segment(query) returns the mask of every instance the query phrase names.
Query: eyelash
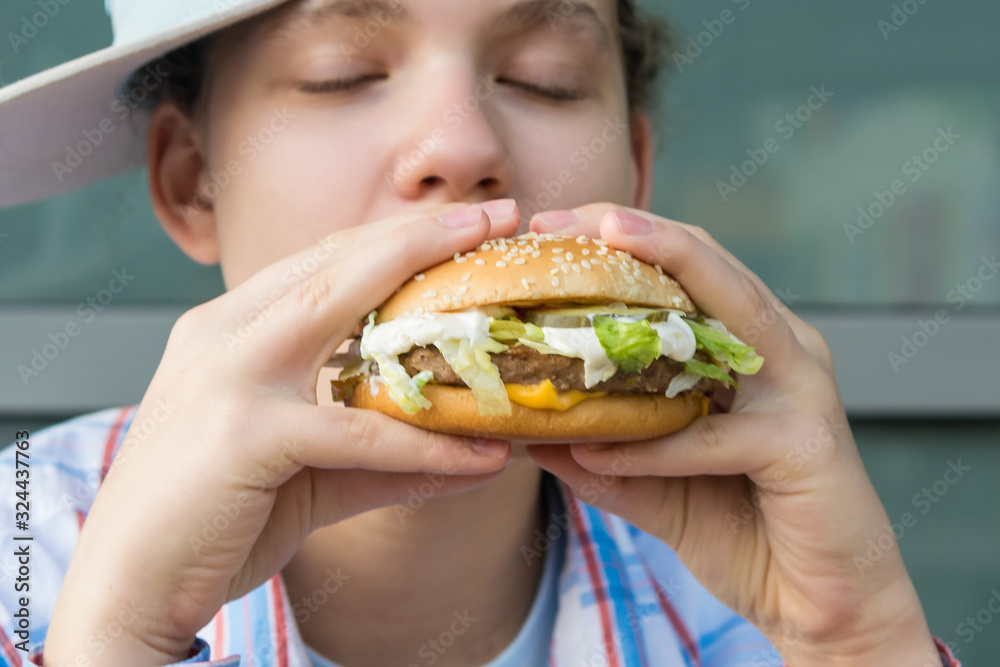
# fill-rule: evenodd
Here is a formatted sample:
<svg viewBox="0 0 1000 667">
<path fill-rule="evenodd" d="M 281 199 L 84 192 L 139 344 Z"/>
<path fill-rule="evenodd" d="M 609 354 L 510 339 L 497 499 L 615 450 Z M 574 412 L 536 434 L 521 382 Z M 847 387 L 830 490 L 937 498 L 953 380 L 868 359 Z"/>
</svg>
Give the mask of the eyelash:
<svg viewBox="0 0 1000 667">
<path fill-rule="evenodd" d="M 567 88 L 544 86 L 528 82 L 514 80 L 503 78 L 498 78 L 495 82 L 519 88 L 529 93 L 555 101 L 562 102 L 578 101 L 584 98 L 584 94 L 580 91 Z"/>
<path fill-rule="evenodd" d="M 300 91 L 307 93 L 320 94 L 325 93 L 342 92 L 358 88 L 368 83 L 387 78 L 384 74 L 368 74 L 340 79 L 315 82 L 307 82 L 300 85 Z M 577 101 L 584 98 L 584 94 L 580 91 L 566 88 L 545 86 L 527 82 L 503 78 L 498 78 L 495 83 L 519 88 L 531 94 L 554 101 L 561 102 Z"/>
<path fill-rule="evenodd" d="M 384 75 L 378 74 L 368 74 L 340 79 L 315 82 L 307 82 L 300 85 L 300 91 L 307 93 L 314 93 L 318 94 L 322 93 L 341 92 L 357 88 L 374 81 L 388 78 Z"/>
</svg>

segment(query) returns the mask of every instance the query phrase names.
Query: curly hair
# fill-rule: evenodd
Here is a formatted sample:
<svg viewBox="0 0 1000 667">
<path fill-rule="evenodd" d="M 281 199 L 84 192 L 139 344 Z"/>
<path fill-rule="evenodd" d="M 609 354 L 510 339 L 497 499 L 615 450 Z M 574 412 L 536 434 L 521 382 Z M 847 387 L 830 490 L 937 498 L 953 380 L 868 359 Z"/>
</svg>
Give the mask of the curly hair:
<svg viewBox="0 0 1000 667">
<path fill-rule="evenodd" d="M 637 0 L 617 0 L 618 35 L 621 48 L 629 111 L 655 112 L 658 100 L 657 91 L 658 80 L 667 68 L 674 46 L 668 23 L 638 6 Z M 217 31 L 184 45 L 147 64 L 167 73 L 165 79 L 156 89 L 149 91 L 142 105 L 151 109 L 165 101 L 171 101 L 190 117 L 202 111 L 203 93 L 211 74 L 212 47 L 223 32 Z M 122 87 L 126 91 L 141 87 L 141 80 L 146 67 L 138 69 Z"/>
</svg>

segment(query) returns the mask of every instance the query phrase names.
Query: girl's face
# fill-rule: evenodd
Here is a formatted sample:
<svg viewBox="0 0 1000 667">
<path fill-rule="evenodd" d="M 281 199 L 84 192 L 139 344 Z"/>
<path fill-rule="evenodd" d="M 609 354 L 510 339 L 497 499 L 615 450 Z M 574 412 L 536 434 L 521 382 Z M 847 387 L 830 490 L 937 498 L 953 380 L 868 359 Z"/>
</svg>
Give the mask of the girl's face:
<svg viewBox="0 0 1000 667">
<path fill-rule="evenodd" d="M 308 0 L 283 6 L 248 32 L 231 31 L 220 38 L 207 107 L 200 192 L 212 196 L 212 220 L 227 284 L 232 287 L 265 266 L 339 229 L 449 202 L 471 202 L 510 197 L 517 199 L 526 221 L 535 211 L 570 208 L 599 200 L 645 207 L 649 133 L 630 130 L 614 0 Z"/>
</svg>

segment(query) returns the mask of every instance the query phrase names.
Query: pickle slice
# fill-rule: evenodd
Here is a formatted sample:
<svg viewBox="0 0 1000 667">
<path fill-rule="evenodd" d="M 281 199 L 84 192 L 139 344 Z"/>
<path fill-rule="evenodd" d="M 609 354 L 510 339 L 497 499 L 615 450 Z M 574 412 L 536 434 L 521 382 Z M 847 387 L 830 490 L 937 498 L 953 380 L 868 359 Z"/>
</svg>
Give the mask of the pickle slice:
<svg viewBox="0 0 1000 667">
<path fill-rule="evenodd" d="M 674 311 L 667 309 L 662 309 L 638 307 L 628 307 L 623 304 L 609 304 L 596 306 L 582 306 L 562 308 L 551 308 L 527 311 L 522 314 L 521 319 L 526 322 L 542 327 L 561 328 L 582 328 L 591 326 L 591 318 L 600 315 L 606 315 L 616 317 L 632 317 L 645 319 L 651 322 L 657 322 L 666 321 L 671 312 L 676 312 L 683 315 L 682 311 Z"/>
</svg>

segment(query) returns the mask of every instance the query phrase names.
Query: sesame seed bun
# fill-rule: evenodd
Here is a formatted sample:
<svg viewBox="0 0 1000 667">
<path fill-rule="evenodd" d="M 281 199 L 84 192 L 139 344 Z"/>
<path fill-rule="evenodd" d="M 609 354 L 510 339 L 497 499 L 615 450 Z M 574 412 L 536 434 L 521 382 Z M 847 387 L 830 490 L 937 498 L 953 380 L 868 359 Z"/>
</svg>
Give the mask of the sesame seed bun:
<svg viewBox="0 0 1000 667">
<path fill-rule="evenodd" d="M 602 240 L 531 233 L 513 238 L 487 241 L 474 251 L 456 254 L 453 258 L 407 281 L 378 310 L 376 324 L 407 316 L 491 306 L 530 307 L 539 305 L 621 303 L 637 307 L 667 308 L 694 314 L 697 308 L 679 284 L 658 267 L 641 262 L 628 253 L 611 248 Z M 366 379 L 354 388 L 350 406 L 376 410 L 408 423 L 431 430 L 460 435 L 503 438 L 529 442 L 620 441 L 651 438 L 678 430 L 706 411 L 707 397 L 694 389 L 669 399 L 662 393 L 609 394 L 585 400 L 566 410 L 531 408 L 511 401 L 511 416 L 482 416 L 470 388 L 430 382 L 422 390 L 433 406 L 409 415 L 393 401 L 387 387 L 372 395 L 370 382 Z"/>
<path fill-rule="evenodd" d="M 410 279 L 378 310 L 377 322 L 428 312 L 445 312 L 492 305 L 525 306 L 546 302 L 569 302 L 582 304 L 619 302 L 642 307 L 669 308 L 694 314 L 695 306 L 681 286 L 659 268 L 636 259 L 629 253 L 611 248 L 603 240 L 528 233 L 511 239 L 490 240 L 475 251 L 456 254 L 454 258 Z"/>
<path fill-rule="evenodd" d="M 480 416 L 471 390 L 459 387 L 429 384 L 424 387 L 424 394 L 433 403 L 432 407 L 412 415 L 405 412 L 391 399 L 388 389 L 382 388 L 373 397 L 368 380 L 356 386 L 350 406 L 375 410 L 407 423 L 433 431 L 466 436 L 512 439 L 529 443 L 552 443 L 610 441 L 618 442 L 652 438 L 679 430 L 700 415 L 706 414 L 708 402 L 705 396 L 688 392 L 673 398 L 657 395 L 612 395 L 586 400 L 565 411 L 531 408 L 511 402 L 512 416 Z"/>
</svg>

